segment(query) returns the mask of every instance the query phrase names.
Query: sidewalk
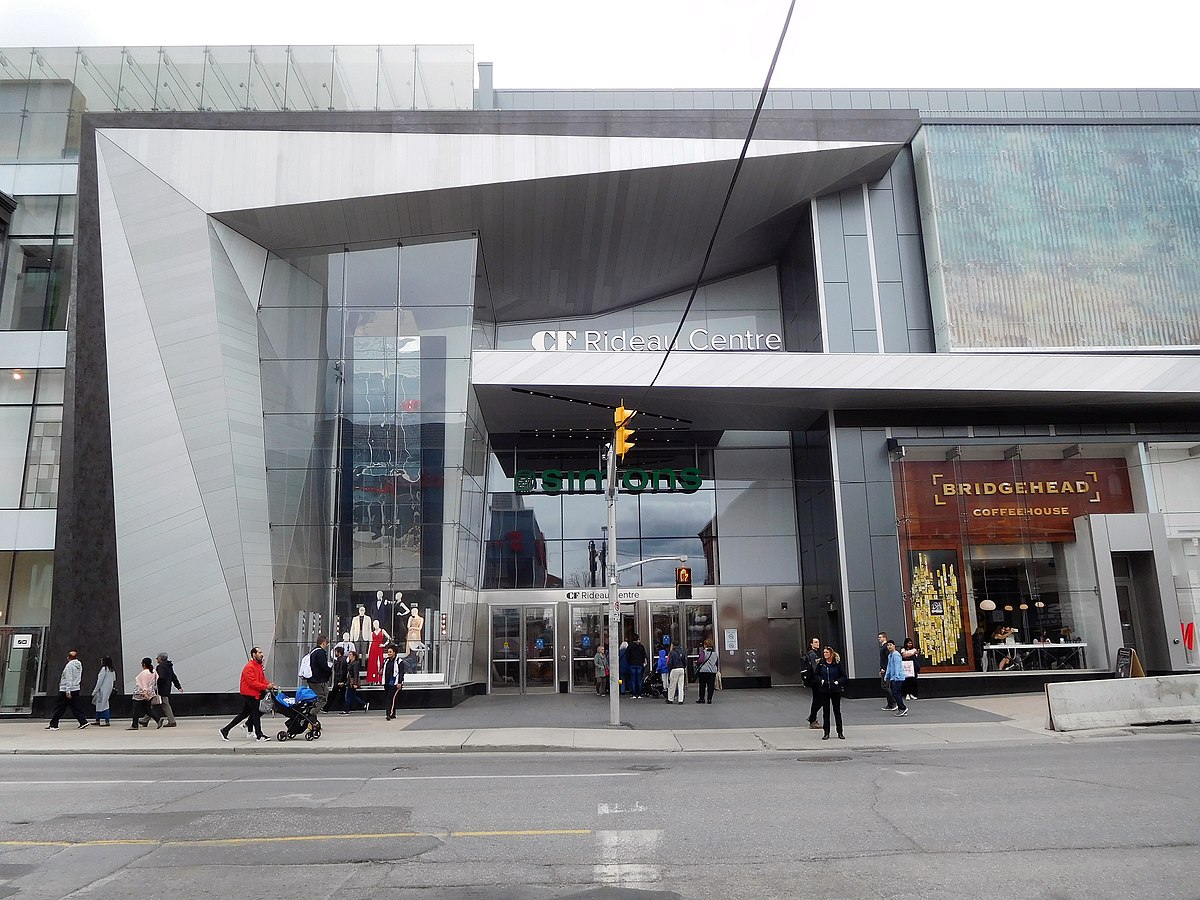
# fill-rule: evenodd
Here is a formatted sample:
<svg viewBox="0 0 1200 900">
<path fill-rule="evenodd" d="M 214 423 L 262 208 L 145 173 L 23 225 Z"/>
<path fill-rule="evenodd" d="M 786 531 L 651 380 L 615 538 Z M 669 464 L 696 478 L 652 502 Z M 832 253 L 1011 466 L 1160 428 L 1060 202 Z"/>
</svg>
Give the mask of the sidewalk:
<svg viewBox="0 0 1200 900">
<path fill-rule="evenodd" d="M 609 727 L 609 699 L 588 695 L 474 696 L 455 708 L 400 715 L 388 723 L 382 713 L 322 714 L 323 734 L 318 741 L 252 742 L 240 727 L 230 734 L 230 744 L 221 741 L 217 730 L 229 720 L 209 717 L 180 718 L 177 728 L 126 730 L 128 721 L 79 730 L 73 720 L 64 720 L 56 732 L 45 730 L 46 720 L 0 721 L 0 753 L 41 754 L 74 753 L 140 753 L 173 754 L 360 752 L 655 751 L 659 752 L 848 750 L 871 751 L 961 746 L 1068 742 L 1082 737 L 1047 731 L 1045 695 L 1033 694 L 912 702 L 910 715 L 901 719 L 879 709 L 882 702 L 874 697 L 843 702 L 846 740 L 821 741 L 821 731 L 806 727 L 809 692 L 797 689 L 725 691 L 710 705 L 694 704 L 694 694 L 681 706 L 658 701 L 621 698 L 621 727 Z M 264 716 L 263 729 L 272 739 L 282 729 L 282 717 Z M 1147 729 L 1113 729 L 1088 735 L 1142 733 Z"/>
</svg>

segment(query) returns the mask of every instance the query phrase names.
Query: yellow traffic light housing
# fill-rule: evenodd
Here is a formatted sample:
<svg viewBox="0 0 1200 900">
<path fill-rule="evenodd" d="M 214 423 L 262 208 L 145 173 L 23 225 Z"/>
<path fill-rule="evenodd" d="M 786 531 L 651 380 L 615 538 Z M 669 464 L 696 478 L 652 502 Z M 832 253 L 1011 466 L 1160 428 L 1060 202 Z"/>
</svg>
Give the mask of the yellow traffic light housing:
<svg viewBox="0 0 1200 900">
<path fill-rule="evenodd" d="M 621 404 L 614 411 L 615 434 L 614 441 L 614 450 L 618 458 L 622 460 L 625 454 L 635 446 L 631 439 L 634 431 L 626 426 L 629 420 L 636 415 L 637 410 L 628 410 Z"/>
<path fill-rule="evenodd" d="M 690 567 L 676 567 L 675 571 L 676 591 L 676 599 L 681 600 L 688 600 L 692 599 L 692 575 Z"/>
</svg>

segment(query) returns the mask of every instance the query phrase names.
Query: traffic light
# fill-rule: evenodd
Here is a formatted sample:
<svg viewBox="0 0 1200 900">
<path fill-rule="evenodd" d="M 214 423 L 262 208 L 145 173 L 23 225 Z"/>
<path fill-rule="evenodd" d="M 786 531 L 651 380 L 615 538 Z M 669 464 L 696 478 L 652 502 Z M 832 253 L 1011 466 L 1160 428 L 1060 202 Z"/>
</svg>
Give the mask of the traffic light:
<svg viewBox="0 0 1200 900">
<path fill-rule="evenodd" d="M 676 600 L 688 600 L 692 599 L 692 575 L 690 567 L 676 567 L 675 572 Z"/>
<path fill-rule="evenodd" d="M 624 455 L 636 445 L 630 440 L 634 432 L 625 424 L 636 415 L 636 410 L 628 410 L 621 404 L 614 411 L 615 436 L 614 441 L 614 448 L 617 458 L 623 460 Z"/>
</svg>

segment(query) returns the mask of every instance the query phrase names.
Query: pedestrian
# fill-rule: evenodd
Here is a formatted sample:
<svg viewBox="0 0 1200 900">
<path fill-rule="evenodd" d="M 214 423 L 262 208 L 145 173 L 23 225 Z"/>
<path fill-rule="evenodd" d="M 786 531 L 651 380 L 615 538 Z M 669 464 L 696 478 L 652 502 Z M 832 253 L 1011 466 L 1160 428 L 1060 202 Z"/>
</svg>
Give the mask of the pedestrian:
<svg viewBox="0 0 1200 900">
<path fill-rule="evenodd" d="M 68 658 L 60 677 L 59 696 L 46 730 L 58 730 L 58 723 L 63 714 L 69 708 L 78 721 L 78 728 L 82 729 L 88 727 L 89 723 L 79 697 L 83 671 L 82 664 L 79 660 L 77 651 L 71 650 L 68 654 Z"/>
<path fill-rule="evenodd" d="M 394 720 L 396 702 L 402 688 L 405 674 L 405 664 L 403 660 L 398 658 L 395 645 L 389 645 L 386 651 L 382 674 L 385 691 L 385 721 Z"/>
<path fill-rule="evenodd" d="M 160 710 L 165 720 L 165 727 L 176 727 L 176 720 L 171 706 L 170 699 L 172 686 L 182 692 L 182 687 L 166 652 L 160 652 L 156 658 L 157 693 L 160 698 Z M 140 724 L 147 727 L 149 718 L 143 718 Z"/>
<path fill-rule="evenodd" d="M 676 702 L 682 705 L 685 695 L 686 673 L 687 660 L 685 653 L 678 645 L 673 644 L 668 655 L 667 664 L 669 672 L 669 683 L 667 697 L 667 703 Z"/>
<path fill-rule="evenodd" d="M 920 666 L 919 651 L 912 637 L 906 637 L 900 651 L 905 672 L 904 697 L 906 701 L 918 700 L 917 689 L 917 681 Z M 913 674 L 908 674 L 910 667 Z"/>
<path fill-rule="evenodd" d="M 594 664 L 596 688 L 597 695 L 606 695 L 609 690 L 609 670 L 608 649 L 606 644 L 601 644 L 594 658 Z"/>
<path fill-rule="evenodd" d="M 882 710 L 894 710 L 896 706 L 886 675 L 886 671 L 889 654 L 887 646 L 889 639 L 886 632 L 880 631 L 878 635 L 879 647 L 879 659 L 881 687 L 885 697 L 886 706 Z"/>
<path fill-rule="evenodd" d="M 358 693 L 358 689 L 361 685 L 361 666 L 357 651 L 352 650 L 347 655 L 346 668 L 347 666 L 346 681 L 342 715 L 348 715 L 355 704 L 361 704 L 365 712 L 369 709 L 369 705 Z"/>
<path fill-rule="evenodd" d="M 630 689 L 633 699 L 641 698 L 643 687 L 645 667 L 647 660 L 647 652 L 645 646 L 640 642 L 638 634 L 634 634 L 628 648 L 626 656 L 629 666 Z"/>
<path fill-rule="evenodd" d="M 313 708 L 313 719 L 318 718 L 317 714 L 319 710 L 323 710 L 329 699 L 330 687 L 330 680 L 333 674 L 327 651 L 328 639 L 322 634 L 317 640 L 316 645 L 301 661 L 299 675 L 301 685 L 309 687 L 318 696 Z"/>
<path fill-rule="evenodd" d="M 810 729 L 816 729 L 821 727 L 817 721 L 818 713 L 821 703 L 821 699 L 817 689 L 817 667 L 821 659 L 821 644 L 819 638 L 813 636 L 809 643 L 809 648 L 805 655 L 803 663 L 802 680 L 804 684 L 810 688 L 812 694 L 809 713 L 807 721 Z"/>
<path fill-rule="evenodd" d="M 334 647 L 332 668 L 333 672 L 332 681 L 332 689 L 329 701 L 326 706 L 327 711 L 340 710 L 344 708 L 346 685 L 347 666 L 344 647 L 340 644 Z"/>
<path fill-rule="evenodd" d="M 630 681 L 630 674 L 627 654 L 628 648 L 628 642 L 622 641 L 619 647 L 619 653 L 618 657 L 619 663 L 618 669 L 619 677 L 619 688 L 622 695 L 629 693 Z"/>
<path fill-rule="evenodd" d="M 239 691 L 243 701 L 243 709 L 224 727 L 218 730 L 223 741 L 229 742 L 229 731 L 244 720 L 249 722 L 257 742 L 270 741 L 262 732 L 260 701 L 267 692 L 278 690 L 278 686 L 270 682 L 265 674 L 264 665 L 265 653 L 258 647 L 252 647 L 249 660 L 242 670 L 240 678 Z"/>
<path fill-rule="evenodd" d="M 847 675 L 839 654 L 829 645 L 822 650 L 822 660 L 818 663 L 815 686 L 815 692 L 821 699 L 823 723 L 823 740 L 830 739 L 830 711 L 831 705 L 836 725 L 836 734 L 839 739 L 844 739 L 843 724 L 841 710 L 841 701 Z"/>
<path fill-rule="evenodd" d="M 157 676 L 153 662 L 148 656 L 141 660 L 142 667 L 135 679 L 135 688 L 132 695 L 133 708 L 131 725 L 126 730 L 139 730 L 139 720 L 144 719 L 147 723 L 153 717 L 157 728 L 163 727 L 164 717 L 161 708 L 161 702 L 155 702 L 159 697 L 157 690 Z"/>
<path fill-rule="evenodd" d="M 903 691 L 905 678 L 904 673 L 902 656 L 896 648 L 895 643 L 889 640 L 885 646 L 888 653 L 887 664 L 885 670 L 885 680 L 888 682 L 892 698 L 899 711 L 895 713 L 896 717 L 903 717 L 909 713 L 903 697 Z"/>
<path fill-rule="evenodd" d="M 711 704 L 713 700 L 719 663 L 719 657 L 714 648 L 712 638 L 706 638 L 699 652 L 696 667 L 699 685 L 699 699 L 695 702 Z M 707 700 L 704 698 L 707 689 Z"/>
<path fill-rule="evenodd" d="M 96 724 L 102 726 L 111 726 L 111 719 L 110 698 L 115 686 L 115 667 L 110 656 L 102 656 L 100 662 L 96 683 L 91 697 L 96 710 Z"/>
</svg>

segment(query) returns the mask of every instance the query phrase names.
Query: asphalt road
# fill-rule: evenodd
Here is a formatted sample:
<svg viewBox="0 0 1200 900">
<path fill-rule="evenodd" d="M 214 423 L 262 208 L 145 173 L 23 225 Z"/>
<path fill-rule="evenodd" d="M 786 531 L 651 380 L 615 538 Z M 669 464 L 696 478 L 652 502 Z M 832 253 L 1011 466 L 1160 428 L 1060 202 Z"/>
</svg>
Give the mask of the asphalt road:
<svg viewBox="0 0 1200 900">
<path fill-rule="evenodd" d="M 941 898 L 1200 897 L 1200 796 L 1195 735 L 1149 736 L 1046 746 L 865 753 L 829 745 L 804 753 L 335 755 L 317 757 L 19 756 L 5 758 L 0 777 L 0 897 L 43 898 L 215 897 L 396 898 L 755 898 L 838 897 Z"/>
</svg>

